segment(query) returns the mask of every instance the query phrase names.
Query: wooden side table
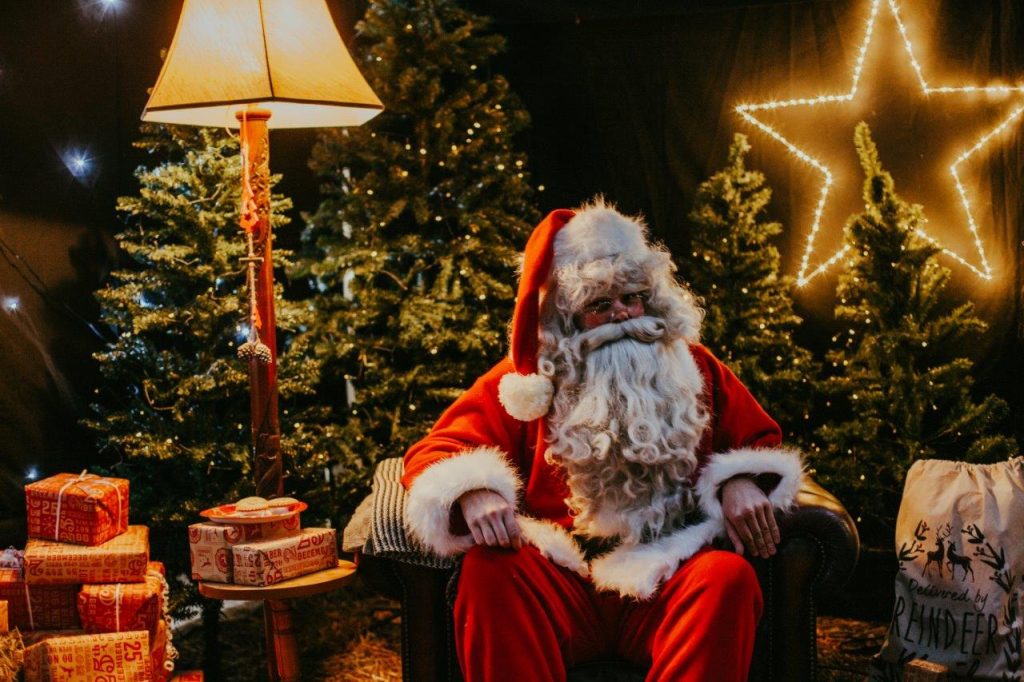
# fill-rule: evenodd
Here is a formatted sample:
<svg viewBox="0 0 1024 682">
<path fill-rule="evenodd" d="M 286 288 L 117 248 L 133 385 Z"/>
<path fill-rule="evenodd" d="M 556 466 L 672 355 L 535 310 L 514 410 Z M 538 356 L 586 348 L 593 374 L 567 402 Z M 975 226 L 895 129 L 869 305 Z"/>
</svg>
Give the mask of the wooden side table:
<svg viewBox="0 0 1024 682">
<path fill-rule="evenodd" d="M 355 563 L 339 559 L 336 567 L 264 587 L 200 581 L 199 592 L 209 598 L 223 600 L 264 601 L 266 607 L 264 611 L 266 620 L 268 677 L 273 682 L 300 682 L 301 676 L 298 652 L 291 616 L 291 606 L 287 600 L 303 598 L 336 590 L 352 580 L 356 571 Z"/>
</svg>

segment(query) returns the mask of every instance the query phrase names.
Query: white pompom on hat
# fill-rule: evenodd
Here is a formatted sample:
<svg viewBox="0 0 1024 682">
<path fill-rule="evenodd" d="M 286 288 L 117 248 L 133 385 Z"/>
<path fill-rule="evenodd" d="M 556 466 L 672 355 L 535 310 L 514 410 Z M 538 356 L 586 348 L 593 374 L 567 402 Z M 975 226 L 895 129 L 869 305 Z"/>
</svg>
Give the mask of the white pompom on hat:
<svg viewBox="0 0 1024 682">
<path fill-rule="evenodd" d="M 538 372 L 538 357 L 540 326 L 540 300 L 542 289 L 548 284 L 553 268 L 575 263 L 581 264 L 625 254 L 647 253 L 646 230 L 640 221 L 625 216 L 600 200 L 577 210 L 559 209 L 551 212 L 534 230 L 526 245 L 512 325 L 510 351 L 515 371 L 502 377 L 498 387 L 498 397 L 506 412 L 517 420 L 528 422 L 544 416 L 549 410 L 554 391 L 552 381 Z"/>
</svg>

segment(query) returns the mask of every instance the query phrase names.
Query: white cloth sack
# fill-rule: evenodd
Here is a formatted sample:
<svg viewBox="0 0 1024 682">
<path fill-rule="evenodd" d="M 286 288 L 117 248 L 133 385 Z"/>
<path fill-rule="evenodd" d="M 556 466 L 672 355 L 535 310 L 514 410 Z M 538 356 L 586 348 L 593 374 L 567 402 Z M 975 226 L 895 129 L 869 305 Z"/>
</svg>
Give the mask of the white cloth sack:
<svg viewBox="0 0 1024 682">
<path fill-rule="evenodd" d="M 1024 575 L 1024 456 L 994 464 L 978 465 L 940 460 L 919 460 L 908 471 L 896 527 L 896 543 L 899 568 L 895 581 L 895 600 L 891 624 L 872 678 L 897 680 L 906 661 L 924 659 L 947 666 L 952 676 L 979 679 L 1023 680 L 1024 672 L 1021 662 L 1022 598 Z"/>
</svg>

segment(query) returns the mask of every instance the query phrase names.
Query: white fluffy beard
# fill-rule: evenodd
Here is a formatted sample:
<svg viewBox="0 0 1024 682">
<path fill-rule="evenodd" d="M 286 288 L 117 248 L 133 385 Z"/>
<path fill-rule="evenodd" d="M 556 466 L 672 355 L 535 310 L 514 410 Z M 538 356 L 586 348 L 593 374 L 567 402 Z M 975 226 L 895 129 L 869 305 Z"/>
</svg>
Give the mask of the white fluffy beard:
<svg viewBox="0 0 1024 682">
<path fill-rule="evenodd" d="M 604 538 L 618 537 L 625 544 L 651 540 L 683 523 L 696 506 L 689 478 L 697 465 L 696 451 L 708 419 L 699 394 L 701 388 L 696 369 L 684 339 L 667 337 L 662 319 L 642 316 L 619 324 L 608 324 L 558 340 L 558 348 L 542 357 L 541 367 L 555 381 L 556 391 L 549 419 L 549 461 L 564 467 L 570 492 L 568 504 L 574 516 L 574 529 L 587 537 Z"/>
</svg>

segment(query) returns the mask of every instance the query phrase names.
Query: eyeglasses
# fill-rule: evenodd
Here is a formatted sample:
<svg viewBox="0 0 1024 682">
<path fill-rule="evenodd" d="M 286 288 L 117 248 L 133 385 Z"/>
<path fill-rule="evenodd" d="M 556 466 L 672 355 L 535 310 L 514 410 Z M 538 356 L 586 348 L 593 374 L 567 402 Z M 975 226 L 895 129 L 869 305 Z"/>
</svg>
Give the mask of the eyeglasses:
<svg viewBox="0 0 1024 682">
<path fill-rule="evenodd" d="M 650 297 L 649 291 L 638 291 L 621 294 L 615 297 L 604 297 L 594 300 L 583 307 L 582 313 L 590 315 L 602 315 L 606 314 L 612 310 L 614 302 L 618 301 L 626 308 L 632 308 L 645 305 Z"/>
</svg>

